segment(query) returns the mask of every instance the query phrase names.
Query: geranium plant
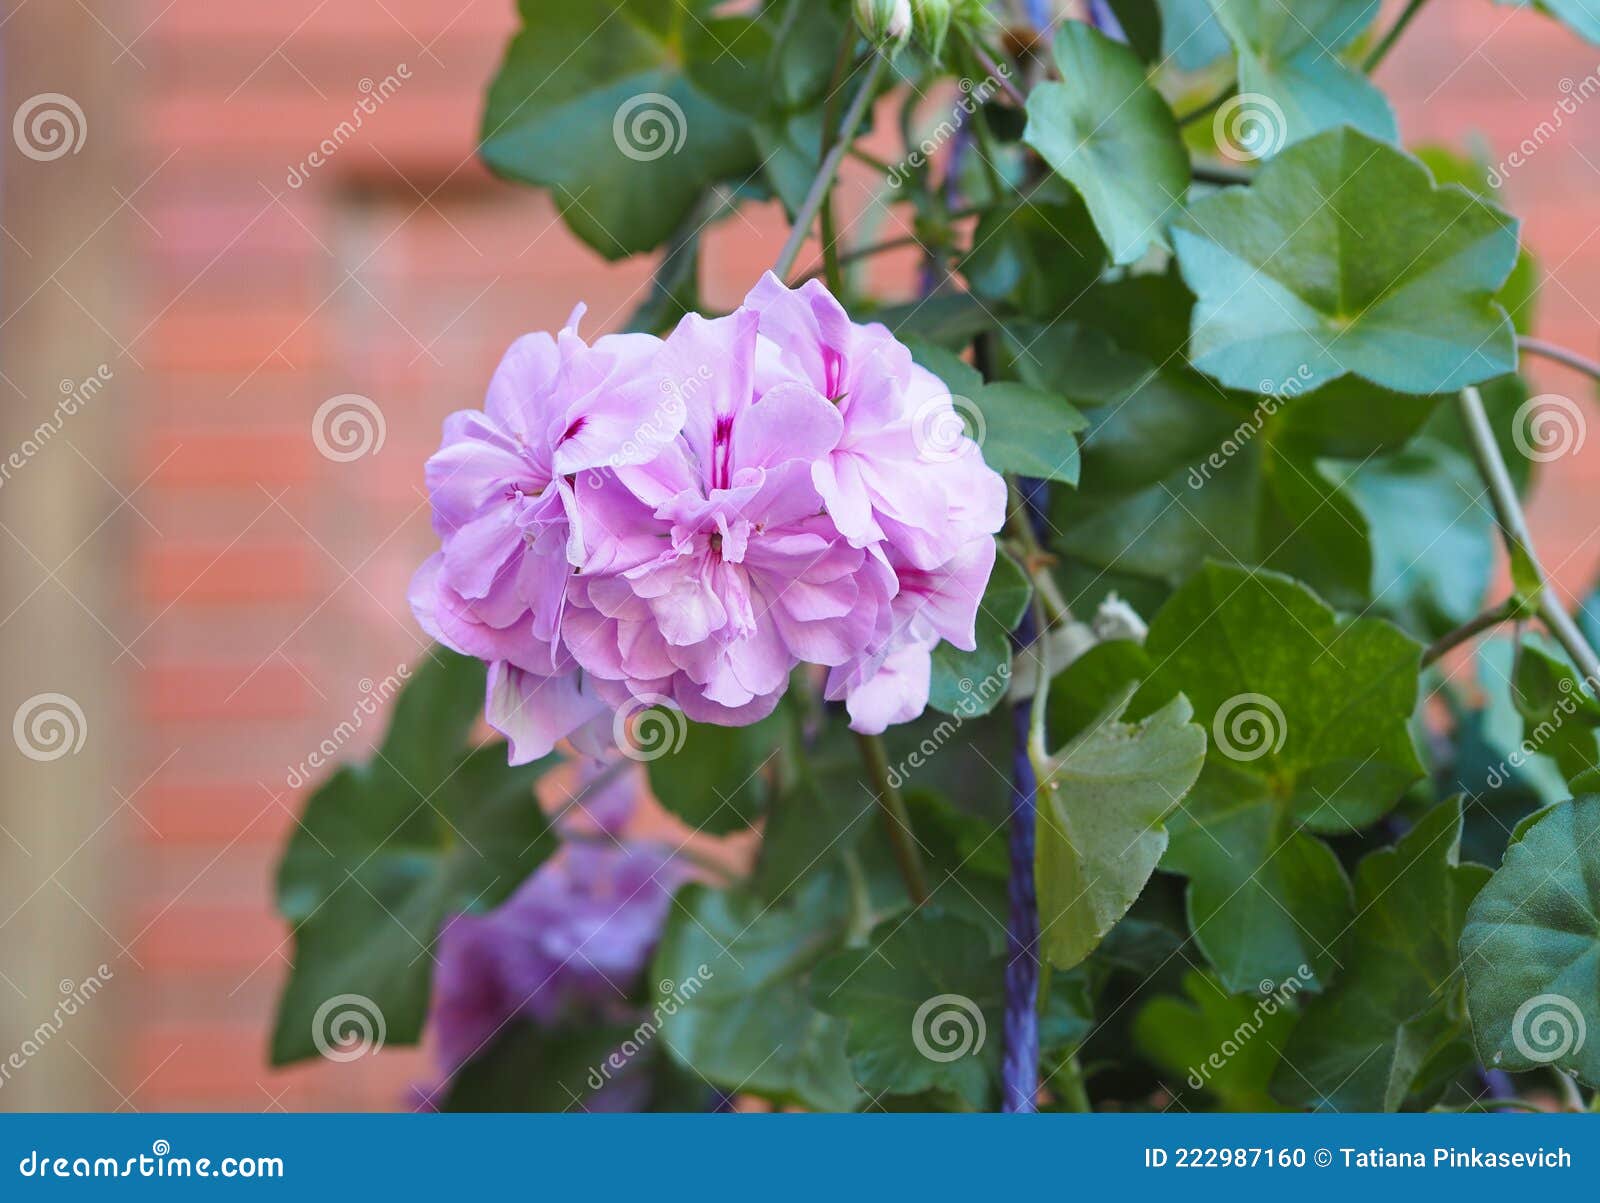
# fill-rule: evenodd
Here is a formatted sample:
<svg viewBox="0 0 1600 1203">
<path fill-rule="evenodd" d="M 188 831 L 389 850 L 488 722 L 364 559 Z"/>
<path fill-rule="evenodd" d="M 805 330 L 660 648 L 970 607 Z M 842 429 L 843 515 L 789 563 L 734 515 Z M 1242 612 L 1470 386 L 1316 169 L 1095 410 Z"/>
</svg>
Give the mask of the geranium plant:
<svg viewBox="0 0 1600 1203">
<path fill-rule="evenodd" d="M 416 1102 L 451 1109 L 1233 1109 L 1395 1110 L 1581 1106 L 1600 1078 L 1600 844 L 1597 619 L 1552 588 L 1521 507 L 1537 464 L 1582 445 L 1573 402 L 1529 399 L 1518 370 L 1535 353 L 1600 376 L 1600 366 L 1528 336 L 1538 275 L 1495 191 L 1501 171 L 1447 148 L 1408 147 L 1374 74 L 1404 33 L 1427 24 L 1426 0 L 1385 15 L 1376 0 L 1098 0 L 1081 11 L 976 0 L 609 0 L 601 6 L 523 1 L 523 23 L 489 92 L 480 151 L 496 173 L 549 191 L 574 234 L 606 259 L 654 255 L 655 280 L 625 333 L 533 332 L 509 348 L 481 406 L 452 415 L 425 473 L 439 549 L 417 572 L 409 601 L 437 648 L 414 674 L 371 761 L 339 770 L 312 795 L 282 863 L 278 897 L 296 946 L 272 1047 L 276 1061 L 335 1055 L 377 1026 L 391 1044 L 432 1037 L 441 1069 Z M 699 293 L 704 232 L 757 203 L 783 208 L 792 232 L 733 312 L 713 312 Z M 917 295 L 872 296 L 866 270 L 877 253 L 911 248 L 922 260 Z M 845 159 L 878 190 L 867 207 L 835 198 Z M 1593 5 L 1533 5 L 1598 41 Z"/>
</svg>

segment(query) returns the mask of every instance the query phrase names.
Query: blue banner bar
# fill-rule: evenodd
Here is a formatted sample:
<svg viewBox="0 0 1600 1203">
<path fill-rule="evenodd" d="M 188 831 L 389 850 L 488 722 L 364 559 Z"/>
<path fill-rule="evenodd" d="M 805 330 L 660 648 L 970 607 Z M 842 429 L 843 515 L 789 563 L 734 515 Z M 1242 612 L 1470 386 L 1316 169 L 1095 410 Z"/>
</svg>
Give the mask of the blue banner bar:
<svg viewBox="0 0 1600 1203">
<path fill-rule="evenodd" d="M 275 1115 L 114 1115 L 0 1116 L 0 1198 L 11 1200 L 88 1195 L 254 1194 L 303 1199 L 436 1195 L 453 1199 L 509 1190 L 520 1200 L 739 1194 L 757 1199 L 990 1199 L 1002 1182 L 1008 1197 L 1081 1199 L 1084 1190 L 1181 1191 L 1187 1200 L 1283 1190 L 1293 1199 L 1351 1198 L 1354 1191 L 1394 1198 L 1428 1184 L 1458 1199 L 1506 1195 L 1507 1190 L 1592 1189 L 1600 1166 L 1600 1121 L 1588 1116 L 1470 1115 L 1377 1116 L 1053 1115 L 1028 1117 L 875 1115 L 518 1116 Z"/>
</svg>

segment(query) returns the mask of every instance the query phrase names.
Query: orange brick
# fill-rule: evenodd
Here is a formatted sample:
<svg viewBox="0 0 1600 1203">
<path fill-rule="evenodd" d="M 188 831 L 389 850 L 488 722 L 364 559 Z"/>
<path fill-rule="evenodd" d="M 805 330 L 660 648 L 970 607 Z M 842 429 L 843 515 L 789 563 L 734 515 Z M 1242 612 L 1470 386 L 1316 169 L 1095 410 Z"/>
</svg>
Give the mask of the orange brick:
<svg viewBox="0 0 1600 1203">
<path fill-rule="evenodd" d="M 254 543 L 244 541 L 231 545 L 176 545 L 169 543 L 152 550 L 140 563 L 143 592 L 160 606 L 170 602 L 185 606 L 291 600 L 305 597 L 311 590 L 313 575 L 311 558 L 304 544 Z"/>
<path fill-rule="evenodd" d="M 156 665 L 148 668 L 139 676 L 139 703 L 146 716 L 156 724 L 235 722 L 304 717 L 311 713 L 312 694 L 304 678 L 289 665 L 274 662 L 263 665 L 247 664 Z"/>
</svg>

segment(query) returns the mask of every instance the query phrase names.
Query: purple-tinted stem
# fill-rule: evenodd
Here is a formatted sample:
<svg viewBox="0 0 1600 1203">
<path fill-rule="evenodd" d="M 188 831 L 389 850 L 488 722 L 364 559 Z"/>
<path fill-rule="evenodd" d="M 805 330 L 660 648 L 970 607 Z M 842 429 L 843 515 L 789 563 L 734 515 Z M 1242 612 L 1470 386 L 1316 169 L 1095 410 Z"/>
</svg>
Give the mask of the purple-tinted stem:
<svg viewBox="0 0 1600 1203">
<path fill-rule="evenodd" d="M 1504 1100 L 1517 1098 L 1517 1092 L 1514 1082 L 1508 1073 L 1502 1070 L 1479 1067 L 1477 1072 L 1488 1097 L 1493 1100 Z M 1497 1109 L 1497 1113 L 1505 1113 L 1510 1109 Z"/>
<path fill-rule="evenodd" d="M 1023 702 L 1012 709 L 1015 738 L 1009 831 L 1010 876 L 1005 991 L 1003 1086 L 1002 1110 L 1007 1113 L 1035 1112 L 1038 1083 L 1039 1043 L 1037 1004 L 1039 988 L 1039 922 L 1034 871 L 1036 823 L 1035 775 L 1027 750 L 1030 722 L 1029 705 Z M 1019 644 L 1034 638 L 1031 612 L 1017 632 Z"/>
<path fill-rule="evenodd" d="M 1035 1112 L 1038 1086 L 1039 1042 L 1037 1003 L 1039 992 L 1039 921 L 1035 878 L 1036 806 L 1036 777 L 1028 751 L 1032 703 L 1022 702 L 1013 707 L 1013 775 L 1009 821 L 1009 913 L 1005 978 L 1004 1053 L 1002 1076 L 1002 1110 L 1007 1113 Z M 1042 481 L 1025 479 L 1018 482 L 1029 519 L 1037 531 L 1042 525 L 1047 486 Z M 1039 636 L 1031 608 L 1013 637 L 1018 648 L 1025 648 Z"/>
<path fill-rule="evenodd" d="M 1089 0 L 1088 11 L 1089 22 L 1115 41 L 1127 43 L 1127 36 L 1110 6 L 1107 0 Z"/>
</svg>

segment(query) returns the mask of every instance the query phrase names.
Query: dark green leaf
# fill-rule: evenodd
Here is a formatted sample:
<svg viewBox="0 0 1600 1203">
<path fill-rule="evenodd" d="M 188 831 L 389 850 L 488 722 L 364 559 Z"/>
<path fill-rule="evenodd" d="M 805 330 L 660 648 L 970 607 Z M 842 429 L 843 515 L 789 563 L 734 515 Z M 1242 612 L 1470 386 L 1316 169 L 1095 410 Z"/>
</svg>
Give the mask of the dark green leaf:
<svg viewBox="0 0 1600 1203">
<path fill-rule="evenodd" d="M 320 1008 L 340 995 L 358 996 L 381 1014 L 389 1043 L 416 1042 L 426 1014 L 434 942 L 442 922 L 452 913 L 490 909 L 511 893 L 547 856 L 554 845 L 532 787 L 550 761 L 510 768 L 502 742 L 473 751 L 466 738 L 483 705 L 483 665 L 436 648 L 400 694 L 388 735 L 370 763 L 340 768 L 309 800 L 278 870 L 278 908 L 294 926 L 295 961 L 279 1006 L 271 1059 L 279 1065 L 313 1055 L 329 1036 Z"/>
<path fill-rule="evenodd" d="M 1300 986 L 1296 977 L 1264 995 L 1230 994 L 1211 975 L 1193 970 L 1184 979 L 1184 990 L 1193 1005 L 1167 995 L 1150 1000 L 1139 1013 L 1132 1028 L 1136 1042 L 1153 1061 L 1180 1078 L 1192 1090 L 1209 1092 L 1230 1112 L 1266 1112 L 1284 1110 L 1267 1090 L 1297 1016 L 1288 1004 Z"/>
<path fill-rule="evenodd" d="M 907 918 L 890 918 L 871 932 L 866 946 L 840 952 L 818 965 L 811 982 L 815 1006 L 849 1024 L 847 1048 L 856 1081 L 870 1093 L 907 1095 L 935 1089 L 957 1095 L 976 1111 L 992 1105 L 1002 1050 L 1004 958 L 992 953 L 986 934 L 955 915 L 922 909 Z"/>
<path fill-rule="evenodd" d="M 823 1111 L 852 1111 L 862 1100 L 845 1052 L 846 1023 L 816 1010 L 809 996 L 809 978 L 818 961 L 840 948 L 851 923 L 851 892 L 841 870 L 831 869 L 809 878 L 784 901 L 770 906 L 753 893 L 691 885 L 678 894 L 654 963 L 653 977 L 680 983 L 697 976 L 706 984 L 673 1015 L 663 1017 L 661 1037 L 676 1060 L 718 1086 Z"/>
<path fill-rule="evenodd" d="M 1512 1070 L 1550 1067 L 1572 1071 L 1590 1086 L 1600 1083 L 1600 1040 L 1586 1026 L 1600 1011 L 1600 880 L 1596 874 L 1596 837 L 1600 832 L 1600 796 L 1586 794 L 1542 811 L 1507 850 L 1505 861 L 1474 901 L 1460 942 L 1469 1006 L 1479 1054 L 1486 1065 Z"/>
<path fill-rule="evenodd" d="M 782 705 L 776 713 L 749 727 L 733 727 L 689 722 L 681 713 L 664 711 L 660 730 L 668 732 L 671 742 L 652 749 L 663 753 L 647 761 L 652 791 L 664 807 L 695 830 L 717 836 L 748 828 L 764 810 L 784 728 Z"/>
<path fill-rule="evenodd" d="M 1461 805 L 1454 800 L 1435 806 L 1396 846 L 1368 855 L 1355 874 L 1356 920 L 1343 950 L 1341 975 L 1334 990 L 1311 1003 L 1284 1052 L 1284 1065 L 1273 1084 L 1277 1096 L 1298 1106 L 1341 1111 L 1395 1111 L 1433 1079 L 1465 1069 L 1472 1059 L 1457 947 L 1468 907 L 1489 876 L 1486 867 L 1459 864 Z"/>
<path fill-rule="evenodd" d="M 1138 713 L 1184 692 L 1211 737 L 1205 771 L 1181 810 L 1170 819 L 1171 846 L 1163 866 L 1190 877 L 1189 907 L 1194 936 L 1232 992 L 1248 990 L 1261 980 L 1283 981 L 1307 964 L 1315 988 L 1327 985 L 1337 965 L 1335 948 L 1351 917 L 1350 889 L 1335 855 L 1313 832 L 1338 833 L 1360 828 L 1384 816 L 1421 772 L 1408 728 L 1418 691 L 1419 645 L 1384 621 L 1342 619 L 1301 585 L 1279 575 L 1208 564 L 1172 598 L 1152 622 L 1145 649 L 1156 667 L 1134 703 Z"/>
<path fill-rule="evenodd" d="M 614 11 L 599 22 L 590 6 L 521 0 L 522 25 L 489 92 L 480 150 L 491 169 L 504 176 L 551 189 L 566 221 L 580 238 L 609 259 L 653 249 L 669 236 L 710 183 L 751 173 L 759 163 L 745 121 L 712 98 L 740 96 L 743 80 L 760 80 L 772 40 L 752 30 L 752 18 L 714 16 L 715 0 L 615 0 Z"/>
</svg>

